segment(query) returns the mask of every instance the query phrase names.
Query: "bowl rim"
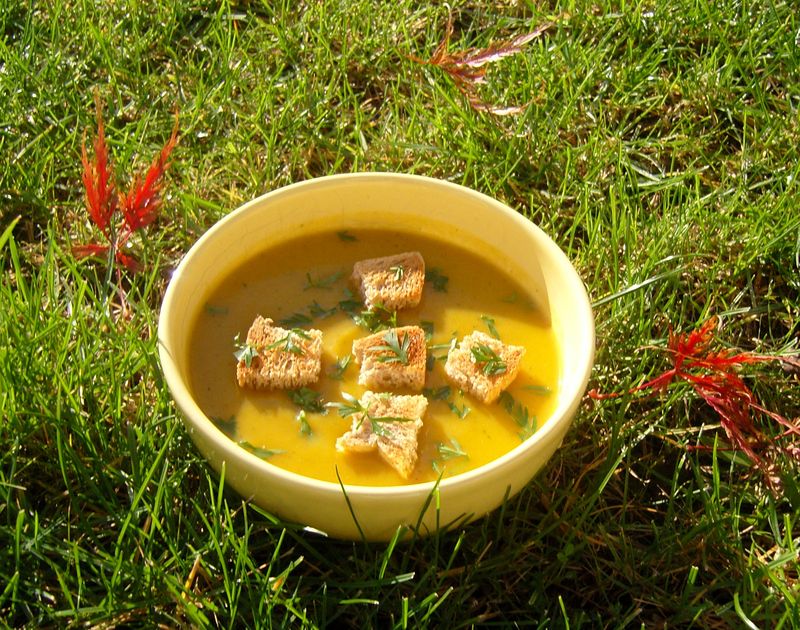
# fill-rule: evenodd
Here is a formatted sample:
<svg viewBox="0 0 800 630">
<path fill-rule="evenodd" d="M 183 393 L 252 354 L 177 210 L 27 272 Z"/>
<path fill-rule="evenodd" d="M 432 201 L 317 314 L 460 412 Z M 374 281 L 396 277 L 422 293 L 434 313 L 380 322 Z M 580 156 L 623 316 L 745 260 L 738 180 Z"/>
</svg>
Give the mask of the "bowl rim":
<svg viewBox="0 0 800 630">
<path fill-rule="evenodd" d="M 474 479 L 506 467 L 525 452 L 534 448 L 565 422 L 569 422 L 587 386 L 594 360 L 595 346 L 595 329 L 593 313 L 586 288 L 577 271 L 559 246 L 537 225 L 509 206 L 483 193 L 450 181 L 419 175 L 389 172 L 360 172 L 324 176 L 296 182 L 267 192 L 242 204 L 220 219 L 201 235 L 189 249 L 173 272 L 163 298 L 158 323 L 158 346 L 163 375 L 184 422 L 189 424 L 222 451 L 220 461 L 239 460 L 293 486 L 304 486 L 322 492 L 346 492 L 348 496 L 366 497 L 428 495 L 437 487 L 441 490 L 470 483 Z M 321 480 L 284 469 L 261 458 L 241 447 L 222 431 L 199 407 L 179 371 L 166 342 L 173 334 L 169 316 L 184 271 L 194 258 L 200 255 L 206 243 L 230 224 L 242 219 L 273 198 L 296 193 L 306 188 L 315 188 L 348 181 L 357 182 L 371 180 L 390 180 L 450 188 L 456 194 L 474 197 L 504 214 L 522 229 L 534 231 L 541 245 L 566 273 L 570 285 L 569 291 L 577 298 L 575 308 L 580 309 L 589 327 L 585 332 L 588 350 L 577 367 L 581 377 L 571 379 L 576 385 L 574 392 L 549 415 L 546 422 L 528 438 L 502 455 L 474 469 L 438 480 L 391 486 L 373 486 Z"/>
</svg>

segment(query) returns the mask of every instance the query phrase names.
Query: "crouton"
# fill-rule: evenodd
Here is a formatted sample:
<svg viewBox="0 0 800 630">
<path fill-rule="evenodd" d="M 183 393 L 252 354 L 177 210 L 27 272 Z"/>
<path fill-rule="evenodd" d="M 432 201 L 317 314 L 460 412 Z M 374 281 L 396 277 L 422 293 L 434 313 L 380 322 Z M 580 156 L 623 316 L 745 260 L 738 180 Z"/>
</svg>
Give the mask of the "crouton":
<svg viewBox="0 0 800 630">
<path fill-rule="evenodd" d="M 258 315 L 248 331 L 245 346 L 245 353 L 241 355 L 237 365 L 237 380 L 240 387 L 262 390 L 267 389 L 292 389 L 314 383 L 319 379 L 321 368 L 322 334 L 320 330 L 287 329 L 273 326 L 273 320 Z"/>
<path fill-rule="evenodd" d="M 364 260 L 355 263 L 351 277 L 351 281 L 358 289 L 365 305 L 369 308 L 380 306 L 390 311 L 417 306 L 421 300 L 425 279 L 425 262 L 420 252 L 408 252 L 384 257 Z"/>
<path fill-rule="evenodd" d="M 520 359 L 525 355 L 525 347 L 508 345 L 482 332 L 475 331 L 469 335 L 464 337 L 458 345 L 450 349 L 445 365 L 445 373 L 451 382 L 462 390 L 474 396 L 485 403 L 493 403 L 516 377 L 519 370 Z"/>
<path fill-rule="evenodd" d="M 360 366 L 358 383 L 367 387 L 382 390 L 393 390 L 407 388 L 413 391 L 419 391 L 424 387 L 426 370 L 426 360 L 427 350 L 424 330 L 417 326 L 405 326 L 382 331 L 353 341 L 352 351 L 356 361 Z"/>
<path fill-rule="evenodd" d="M 344 453 L 363 453 L 377 450 L 381 457 L 405 479 L 409 478 L 417 462 L 418 433 L 423 425 L 422 418 L 427 407 L 427 399 L 420 395 L 402 395 L 380 394 L 367 391 L 359 401 L 364 411 L 353 415 L 351 430 L 336 440 L 336 451 Z"/>
</svg>

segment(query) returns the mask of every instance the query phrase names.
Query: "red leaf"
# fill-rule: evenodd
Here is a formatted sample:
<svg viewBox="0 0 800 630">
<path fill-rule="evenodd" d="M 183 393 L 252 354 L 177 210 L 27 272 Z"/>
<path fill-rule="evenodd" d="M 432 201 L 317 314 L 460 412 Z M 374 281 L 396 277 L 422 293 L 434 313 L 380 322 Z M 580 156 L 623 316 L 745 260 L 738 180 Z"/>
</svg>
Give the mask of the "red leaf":
<svg viewBox="0 0 800 630">
<path fill-rule="evenodd" d="M 97 133 L 94 144 L 94 160 L 90 162 L 86 151 L 85 136 L 82 145 L 83 181 L 85 190 L 86 206 L 93 223 L 107 236 L 111 218 L 117 207 L 117 201 L 114 192 L 114 185 L 111 167 L 108 157 L 108 151 L 105 138 L 101 104 L 99 96 L 96 92 L 95 97 L 97 124 Z"/>
<path fill-rule="evenodd" d="M 480 67 L 486 64 L 495 62 L 518 53 L 522 51 L 524 45 L 541 35 L 553 25 L 550 23 L 546 23 L 536 28 L 534 31 L 520 35 L 509 41 L 492 44 L 484 49 L 473 49 L 465 51 L 457 62 L 466 66 L 475 68 Z"/>
<path fill-rule="evenodd" d="M 163 185 L 163 176 L 169 165 L 168 159 L 177 142 L 178 135 L 178 117 L 176 113 L 175 122 L 171 136 L 157 157 L 150 166 L 143 179 L 138 174 L 134 179 L 127 195 L 121 198 L 122 209 L 127 231 L 125 238 L 138 229 L 145 227 L 154 221 L 156 217 L 161 204 L 161 192 Z"/>
<path fill-rule="evenodd" d="M 137 273 L 141 271 L 142 267 L 138 260 L 131 256 L 126 255 L 119 251 L 116 251 L 115 256 L 116 261 L 123 265 L 127 269 L 132 273 Z"/>
<path fill-rule="evenodd" d="M 710 351 L 718 321 L 716 317 L 712 317 L 699 328 L 687 334 L 676 334 L 670 331 L 667 350 L 672 354 L 673 367 L 650 380 L 629 390 L 628 394 L 645 390 L 660 391 L 669 386 L 673 380 L 680 379 L 690 384 L 694 390 L 717 414 L 727 439 L 733 447 L 745 453 L 754 465 L 763 470 L 769 483 L 774 484 L 774 476 L 769 474 L 770 463 L 763 458 L 768 457 L 777 449 L 795 457 L 800 450 L 793 444 L 777 446 L 776 439 L 792 435 L 800 437 L 800 423 L 797 419 L 793 421 L 763 407 L 741 377 L 735 372 L 745 364 L 772 361 L 795 363 L 796 359 L 788 357 L 761 355 L 744 352 L 735 353 L 729 350 Z M 777 438 L 771 438 L 754 423 L 753 411 L 781 425 L 786 430 Z M 603 394 L 593 390 L 588 393 L 589 398 L 600 400 L 619 397 L 617 393 Z"/>
<path fill-rule="evenodd" d="M 98 256 L 107 254 L 110 247 L 109 245 L 102 245 L 91 243 L 89 244 L 79 245 L 72 248 L 73 257 L 74 256 L 79 259 L 91 256 Z"/>
<path fill-rule="evenodd" d="M 524 106 L 503 107 L 490 105 L 481 100 L 477 92 L 477 86 L 486 82 L 487 65 L 521 52 L 525 44 L 540 36 L 551 27 L 553 23 L 546 23 L 537 27 L 534 31 L 520 35 L 507 42 L 499 42 L 482 49 L 470 48 L 459 52 L 451 53 L 448 49 L 453 30 L 452 17 L 449 17 L 444 37 L 442 41 L 428 60 L 424 60 L 412 55 L 412 60 L 423 65 L 432 65 L 438 67 L 449 75 L 473 108 L 478 111 L 483 111 L 498 115 L 516 114 L 523 110 Z"/>
</svg>

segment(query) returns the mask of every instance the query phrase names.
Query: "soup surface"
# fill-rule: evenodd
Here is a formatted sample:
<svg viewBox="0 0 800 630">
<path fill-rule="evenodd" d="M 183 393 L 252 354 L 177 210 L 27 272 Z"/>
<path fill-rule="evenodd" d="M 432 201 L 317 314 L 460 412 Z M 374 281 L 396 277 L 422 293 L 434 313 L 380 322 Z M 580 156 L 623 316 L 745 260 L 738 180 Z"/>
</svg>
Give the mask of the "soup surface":
<svg viewBox="0 0 800 630">
<path fill-rule="evenodd" d="M 213 289 L 193 328 L 190 349 L 190 383 L 199 406 L 232 440 L 273 464 L 305 476 L 338 483 L 337 472 L 344 484 L 382 486 L 424 482 L 461 473 L 494 460 L 521 443 L 553 412 L 558 382 L 557 355 L 554 334 L 520 286 L 480 255 L 440 240 L 410 233 L 367 230 L 354 230 L 307 235 L 255 255 Z M 428 367 L 424 392 L 429 402 L 419 436 L 418 465 L 406 481 L 376 454 L 337 453 L 335 440 L 350 428 L 352 419 L 329 406 L 322 413 L 301 408 L 304 399 L 328 403 L 344 403 L 343 393 L 360 398 L 366 388 L 357 384 L 359 367 L 351 356 L 352 341 L 372 333 L 367 326 L 420 325 L 428 332 Z M 260 392 L 239 388 L 236 381 L 235 337 L 243 341 L 252 322 L 259 313 L 285 328 L 315 328 L 324 332 L 321 379 L 300 396 L 284 391 Z M 498 337 L 505 343 L 526 347 L 518 376 L 496 403 L 488 405 L 458 391 L 445 379 L 444 362 L 452 339 L 461 339 L 476 329 Z M 390 313 L 367 313 L 348 281 L 355 261 L 408 251 L 421 251 L 426 263 L 426 281 L 420 306 L 396 312 L 396 325 Z"/>
</svg>

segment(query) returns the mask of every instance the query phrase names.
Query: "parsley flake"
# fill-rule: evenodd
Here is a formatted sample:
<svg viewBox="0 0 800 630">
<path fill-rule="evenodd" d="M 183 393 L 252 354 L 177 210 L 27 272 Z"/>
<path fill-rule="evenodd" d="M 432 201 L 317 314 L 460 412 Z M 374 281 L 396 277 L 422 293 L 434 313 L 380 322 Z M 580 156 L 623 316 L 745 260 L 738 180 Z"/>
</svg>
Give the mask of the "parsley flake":
<svg viewBox="0 0 800 630">
<path fill-rule="evenodd" d="M 491 335 L 497 339 L 500 339 L 500 336 L 495 326 L 495 320 L 491 317 L 486 315 L 482 315 L 481 319 L 486 325 Z"/>
<path fill-rule="evenodd" d="M 316 289 L 330 289 L 334 283 L 338 281 L 345 273 L 341 271 L 337 271 L 330 275 L 317 278 L 313 278 L 310 273 L 306 273 L 307 282 L 303 290 Z"/>
<path fill-rule="evenodd" d="M 265 350 L 278 350 L 298 355 L 304 354 L 304 349 L 296 340 L 297 337 L 308 340 L 312 338 L 305 330 L 298 328 L 292 328 L 286 335 L 273 343 L 265 347 Z"/>
<path fill-rule="evenodd" d="M 495 351 L 485 344 L 477 344 L 470 348 L 473 360 L 480 368 L 484 375 L 489 376 L 494 376 L 504 374 L 507 370 L 506 364 Z"/>
<path fill-rule="evenodd" d="M 384 334 L 383 339 L 385 344 L 374 347 L 374 350 L 387 353 L 376 356 L 376 360 L 382 363 L 400 363 L 403 365 L 409 365 L 409 359 L 408 353 L 410 345 L 410 335 L 404 334 L 401 341 L 396 329 L 394 328 Z"/>
<path fill-rule="evenodd" d="M 243 362 L 247 368 L 251 368 L 252 360 L 258 356 L 258 350 L 250 344 L 246 342 L 243 345 L 239 340 L 239 335 L 237 334 L 234 340 L 236 349 L 233 354 L 238 362 Z"/>
<path fill-rule="evenodd" d="M 441 270 L 435 267 L 427 270 L 425 274 L 425 281 L 431 283 L 434 290 L 438 292 L 447 292 L 447 288 L 449 277 L 442 274 Z"/>
<path fill-rule="evenodd" d="M 393 272 L 394 278 L 395 280 L 399 281 L 403 279 L 405 270 L 404 271 L 404 266 L 400 264 L 390 267 L 390 271 Z"/>
<path fill-rule="evenodd" d="M 332 366 L 328 373 L 329 377 L 335 380 L 342 380 L 345 372 L 350 363 L 352 359 L 352 355 L 346 355 L 346 356 L 339 358 L 334 366 Z"/>
<path fill-rule="evenodd" d="M 304 411 L 309 412 L 323 414 L 327 414 L 327 409 L 321 395 L 312 389 L 307 387 L 300 387 L 302 388 L 287 391 L 287 394 L 292 403 L 299 407 Z"/>
</svg>

